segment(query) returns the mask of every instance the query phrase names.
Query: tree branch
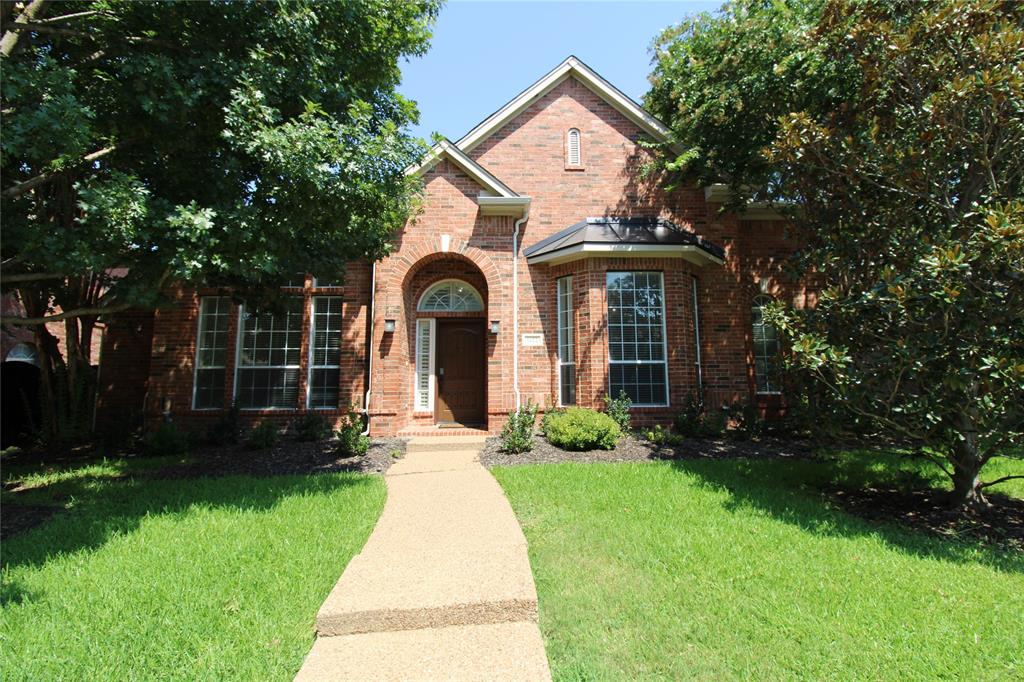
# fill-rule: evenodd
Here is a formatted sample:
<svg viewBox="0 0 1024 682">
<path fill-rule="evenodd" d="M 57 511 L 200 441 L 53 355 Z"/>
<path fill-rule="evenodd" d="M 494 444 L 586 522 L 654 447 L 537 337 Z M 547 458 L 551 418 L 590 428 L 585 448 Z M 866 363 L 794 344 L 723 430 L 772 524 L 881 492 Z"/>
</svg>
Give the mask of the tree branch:
<svg viewBox="0 0 1024 682">
<path fill-rule="evenodd" d="M 10 27 L 9 31 L 26 32 L 32 32 L 94 39 L 94 35 L 85 31 L 54 26 L 44 23 L 25 21 L 21 21 Z M 174 50 L 181 51 L 181 47 L 169 42 L 138 36 L 124 36 L 120 39 L 132 44 L 146 44 Z"/>
<path fill-rule="evenodd" d="M 12 198 L 17 197 L 37 187 L 47 183 L 67 172 L 67 168 L 65 170 L 43 173 L 22 182 L 16 184 L 0 192 L 0 196 L 7 198 Z M 80 162 L 74 165 L 80 165 L 97 160 L 119 149 L 122 145 L 111 145 L 111 146 L 101 149 L 84 156 Z"/>
<path fill-rule="evenodd" d="M 994 480 L 992 481 L 983 483 L 979 485 L 979 489 L 986 488 L 1009 480 L 1018 479 L 1024 479 L 1024 475 L 1009 475 Z"/>
<path fill-rule="evenodd" d="M 0 274 L 0 281 L 4 284 L 50 280 L 64 278 L 66 275 L 59 273 L 18 273 L 8 275 Z"/>
<path fill-rule="evenodd" d="M 33 0 L 18 16 L 12 23 L 8 25 L 8 29 L 0 40 L 0 57 L 5 58 L 9 57 L 18 47 L 20 41 L 21 35 L 19 28 L 39 17 L 40 19 L 46 7 L 48 0 Z"/>
<path fill-rule="evenodd" d="M 37 317 L 28 317 L 6 316 L 0 317 L 0 324 L 7 324 L 17 326 L 29 326 L 44 325 L 50 322 L 55 322 L 78 317 L 93 315 L 104 315 L 129 309 L 134 306 L 128 303 L 121 303 L 112 305 L 89 308 L 80 308 L 47 316 Z"/>
</svg>

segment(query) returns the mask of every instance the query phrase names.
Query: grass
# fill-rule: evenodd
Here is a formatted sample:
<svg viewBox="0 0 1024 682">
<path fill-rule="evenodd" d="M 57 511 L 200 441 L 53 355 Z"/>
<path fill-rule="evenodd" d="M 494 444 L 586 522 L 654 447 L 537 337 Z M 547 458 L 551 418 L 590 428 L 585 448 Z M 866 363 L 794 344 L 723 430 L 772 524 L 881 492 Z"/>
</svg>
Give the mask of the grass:
<svg viewBox="0 0 1024 682">
<path fill-rule="evenodd" d="M 291 680 L 312 643 L 315 612 L 351 557 L 362 548 L 386 498 L 382 479 L 348 473 L 262 478 L 240 476 L 186 480 L 159 480 L 136 475 L 169 463 L 156 459 L 101 462 L 35 473 L 5 468 L 5 478 L 19 480 L 19 492 L 5 494 L 3 503 L 46 504 L 74 510 L 3 542 L 0 676 L 5 680 L 71 680 L 176 679 Z"/>
<path fill-rule="evenodd" d="M 682 679 L 1020 679 L 1024 674 L 1024 555 L 863 521 L 830 506 L 817 489 L 825 479 L 848 483 L 932 479 L 931 465 L 876 453 L 869 458 L 853 452 L 826 463 L 807 461 L 702 460 L 669 463 L 559 464 L 494 469 L 523 525 L 538 590 L 541 626 L 555 680 Z M 1009 457 L 992 468 L 1021 472 L 1024 462 Z M 1003 494 L 1021 494 L 1020 486 L 1006 485 Z"/>
</svg>

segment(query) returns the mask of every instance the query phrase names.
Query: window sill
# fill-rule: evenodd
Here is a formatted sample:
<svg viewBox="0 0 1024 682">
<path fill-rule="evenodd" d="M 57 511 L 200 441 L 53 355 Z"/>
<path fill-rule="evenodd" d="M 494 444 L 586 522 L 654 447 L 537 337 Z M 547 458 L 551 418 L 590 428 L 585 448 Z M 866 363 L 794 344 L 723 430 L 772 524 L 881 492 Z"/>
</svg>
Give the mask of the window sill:
<svg viewBox="0 0 1024 682">
<path fill-rule="evenodd" d="M 568 171 L 581 172 L 586 170 L 586 167 L 582 165 L 565 165 L 563 170 Z"/>
</svg>

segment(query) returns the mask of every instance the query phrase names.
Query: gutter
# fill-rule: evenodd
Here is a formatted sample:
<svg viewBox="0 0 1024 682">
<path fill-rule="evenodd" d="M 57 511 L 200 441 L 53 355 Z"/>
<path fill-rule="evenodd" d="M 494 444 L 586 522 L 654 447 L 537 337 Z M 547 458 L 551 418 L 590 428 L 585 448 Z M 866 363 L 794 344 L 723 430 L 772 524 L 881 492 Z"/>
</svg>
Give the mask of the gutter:
<svg viewBox="0 0 1024 682">
<path fill-rule="evenodd" d="M 699 316 L 698 287 L 698 278 L 692 275 L 692 295 L 693 313 L 695 337 L 695 363 L 698 392 L 698 399 L 701 405 L 703 404 L 703 398 L 704 394 L 703 387 L 701 350 L 701 340 Z"/>
<path fill-rule="evenodd" d="M 365 382 L 364 407 L 362 411 L 365 416 L 365 427 L 361 434 L 368 437 L 370 429 L 370 410 L 369 412 L 372 381 L 373 336 L 374 332 L 375 298 L 376 268 L 376 260 L 371 265 L 371 285 L 367 326 L 367 337 L 366 344 L 367 360 Z"/>
<path fill-rule="evenodd" d="M 519 356 L 519 318 L 518 295 L 518 264 L 519 238 L 522 225 L 528 220 L 530 206 L 527 202 L 523 208 L 522 217 L 516 220 L 512 243 L 512 294 L 513 316 L 513 389 L 516 411 L 521 407 L 521 397 L 518 380 Z"/>
</svg>

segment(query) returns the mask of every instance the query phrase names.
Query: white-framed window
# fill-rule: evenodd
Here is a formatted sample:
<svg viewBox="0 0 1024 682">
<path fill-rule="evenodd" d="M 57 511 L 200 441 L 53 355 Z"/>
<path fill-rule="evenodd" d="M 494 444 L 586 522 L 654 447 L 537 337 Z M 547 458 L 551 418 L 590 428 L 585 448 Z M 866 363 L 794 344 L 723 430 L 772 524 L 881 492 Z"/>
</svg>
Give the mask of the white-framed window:
<svg viewBox="0 0 1024 682">
<path fill-rule="evenodd" d="M 577 166 L 581 165 L 581 134 L 578 129 L 572 128 L 567 132 L 566 151 L 566 164 L 570 166 Z"/>
<path fill-rule="evenodd" d="M 217 409 L 223 407 L 225 387 L 226 358 L 228 339 L 228 323 L 232 305 L 228 297 L 211 296 L 201 298 L 199 308 L 193 399 L 193 409 Z"/>
<path fill-rule="evenodd" d="M 240 312 L 234 396 L 239 409 L 298 408 L 298 392 L 304 303 L 302 297 L 290 297 L 283 305 L 283 310 L 274 314 L 246 310 L 243 305 Z"/>
<path fill-rule="evenodd" d="M 464 281 L 453 279 L 448 279 L 435 283 L 421 297 L 417 309 L 426 312 L 472 312 L 484 310 L 482 297 L 476 289 Z"/>
<path fill-rule="evenodd" d="M 339 281 L 332 281 L 332 278 L 319 278 L 313 275 L 311 283 L 312 288 L 340 287 L 344 285 Z"/>
<path fill-rule="evenodd" d="M 665 406 L 669 404 L 666 337 L 663 276 L 661 272 L 647 271 L 607 272 L 607 288 L 609 344 L 609 394 L 617 398 L 623 391 L 638 406 Z"/>
<path fill-rule="evenodd" d="M 435 319 L 419 319 L 416 326 L 416 365 L 414 391 L 414 403 L 416 411 L 432 411 L 434 402 L 434 343 L 436 324 Z"/>
<path fill-rule="evenodd" d="M 567 276 L 557 279 L 557 325 L 558 347 L 558 374 L 559 388 L 558 397 L 559 405 L 576 405 L 576 378 L 573 291 L 573 276 Z"/>
<path fill-rule="evenodd" d="M 340 365 L 341 356 L 342 296 L 313 296 L 312 301 L 309 352 L 309 375 L 307 385 L 307 404 L 309 408 L 326 409 L 337 408 L 339 404 Z"/>
<path fill-rule="evenodd" d="M 780 350 L 777 329 L 764 320 L 764 308 L 773 301 L 770 296 L 760 295 L 754 298 L 752 304 L 752 331 L 755 367 L 756 392 L 762 394 L 777 394 L 781 392 L 781 376 L 779 360 Z"/>
</svg>

